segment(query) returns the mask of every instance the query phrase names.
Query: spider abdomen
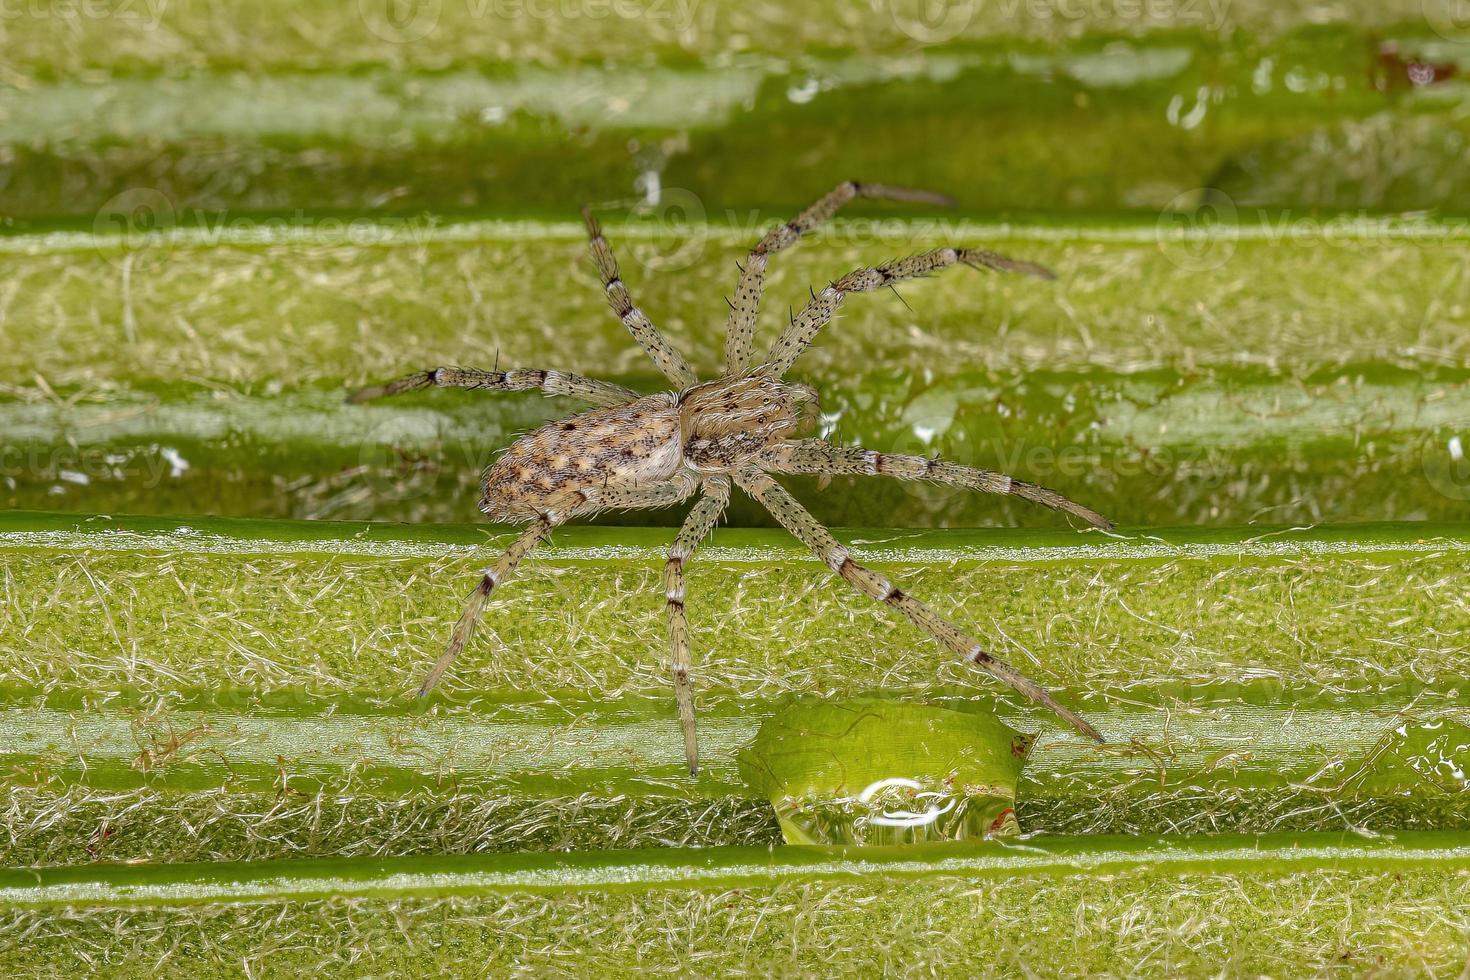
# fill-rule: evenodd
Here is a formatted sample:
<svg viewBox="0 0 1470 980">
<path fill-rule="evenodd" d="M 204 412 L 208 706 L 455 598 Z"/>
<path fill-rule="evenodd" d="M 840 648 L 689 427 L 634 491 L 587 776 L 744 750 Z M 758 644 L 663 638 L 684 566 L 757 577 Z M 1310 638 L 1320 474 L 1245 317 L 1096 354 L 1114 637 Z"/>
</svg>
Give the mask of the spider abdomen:
<svg viewBox="0 0 1470 980">
<path fill-rule="evenodd" d="M 610 488 L 656 484 L 673 478 L 683 465 L 680 419 L 671 393 L 643 397 L 625 404 L 591 410 L 543 426 L 521 437 L 484 473 L 480 507 L 492 520 L 514 522 L 531 520 L 581 504 L 587 495 Z"/>
</svg>

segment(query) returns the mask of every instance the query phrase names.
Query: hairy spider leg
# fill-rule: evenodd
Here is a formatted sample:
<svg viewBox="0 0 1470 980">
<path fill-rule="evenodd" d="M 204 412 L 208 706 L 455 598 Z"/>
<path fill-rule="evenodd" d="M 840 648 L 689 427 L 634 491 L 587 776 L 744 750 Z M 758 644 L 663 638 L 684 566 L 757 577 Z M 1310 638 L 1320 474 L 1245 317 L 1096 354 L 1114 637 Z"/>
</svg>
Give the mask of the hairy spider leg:
<svg viewBox="0 0 1470 980">
<path fill-rule="evenodd" d="M 631 389 L 571 373 L 552 370 L 516 369 L 504 371 L 444 366 L 411 374 L 381 385 L 367 386 L 351 394 L 347 401 L 354 403 L 435 387 L 455 388 L 501 392 L 540 390 L 548 396 L 566 396 L 594 405 L 617 405 L 636 399 L 639 395 Z"/>
<path fill-rule="evenodd" d="M 855 562 L 846 548 L 793 497 L 771 477 L 758 468 L 746 468 L 735 475 L 736 483 L 766 508 L 778 522 L 816 554 L 829 569 L 858 591 L 898 611 L 914 625 L 954 652 L 1034 702 L 1051 710 L 1082 734 L 1099 742 L 1104 741 L 1097 731 L 1077 713 L 1059 703 L 1042 687 L 1009 665 L 988 653 L 978 641 L 942 617 L 927 605 L 894 586 L 883 576 Z"/>
<path fill-rule="evenodd" d="M 1053 490 L 1013 478 L 1003 473 L 925 457 L 882 453 L 858 447 L 838 447 L 819 439 L 787 440 L 767 451 L 759 461 L 762 467 L 776 473 L 800 474 L 885 476 L 905 480 L 919 480 L 989 493 L 1015 496 L 1049 508 L 1076 516 L 1099 528 L 1108 529 L 1113 526 L 1106 518 Z"/>
<path fill-rule="evenodd" d="M 927 191 L 846 180 L 788 222 L 771 229 L 750 252 L 738 279 L 727 322 L 725 345 L 725 375 L 730 376 L 741 374 L 749 367 L 753 352 L 753 337 L 765 283 L 768 255 L 794 245 L 801 237 L 832 217 L 841 207 L 856 198 L 881 199 L 950 207 L 955 202 L 947 196 Z"/>
<path fill-rule="evenodd" d="M 589 209 L 584 207 L 582 213 L 589 237 L 590 252 L 602 281 L 610 307 L 635 340 L 649 355 L 662 373 L 680 389 L 686 388 L 696 383 L 697 377 L 682 353 L 665 338 L 642 310 L 633 303 L 626 286 L 621 279 L 617 262 L 598 222 Z"/>
<path fill-rule="evenodd" d="M 427 695 L 467 645 L 496 587 L 512 575 L 523 558 L 535 547 L 548 538 L 555 528 L 569 520 L 609 510 L 656 509 L 676 504 L 689 497 L 697 489 L 698 481 L 691 473 L 670 481 L 646 486 L 595 488 L 584 491 L 574 491 L 568 495 L 568 508 L 544 512 L 511 544 L 494 565 L 486 569 L 452 632 L 447 648 L 431 669 L 418 692 L 420 697 Z"/>
<path fill-rule="evenodd" d="M 685 564 L 698 546 L 710 533 L 728 506 L 731 486 L 729 477 L 721 475 L 707 478 L 703 485 L 703 495 L 691 510 L 668 552 L 665 569 L 666 608 L 671 649 L 671 667 L 678 713 L 690 775 L 696 775 L 698 770 L 698 752 L 693 689 L 690 673 L 692 661 L 685 607 L 686 597 Z"/>
<path fill-rule="evenodd" d="M 956 264 L 965 264 L 973 267 L 1022 272 L 1042 279 L 1052 279 L 1055 275 L 1044 267 L 1033 263 L 1011 259 L 988 250 L 946 247 L 910 256 L 874 267 L 857 269 L 816 293 L 781 333 L 760 369 L 780 378 L 810 345 L 822 327 L 828 324 L 848 293 L 873 291 L 904 280 L 922 277 Z"/>
</svg>

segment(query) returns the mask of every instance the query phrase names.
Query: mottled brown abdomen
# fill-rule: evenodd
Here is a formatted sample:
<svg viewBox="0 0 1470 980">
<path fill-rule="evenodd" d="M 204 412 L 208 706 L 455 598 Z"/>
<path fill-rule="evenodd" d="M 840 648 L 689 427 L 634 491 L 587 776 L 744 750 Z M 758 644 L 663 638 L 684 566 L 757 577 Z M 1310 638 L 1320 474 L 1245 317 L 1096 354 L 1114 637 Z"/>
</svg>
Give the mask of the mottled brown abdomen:
<svg viewBox="0 0 1470 980">
<path fill-rule="evenodd" d="M 683 465 L 680 419 L 671 393 L 644 397 L 623 405 L 596 409 L 543 426 L 517 440 L 483 475 L 481 510 L 494 521 L 516 522 L 532 520 L 539 515 L 568 509 L 582 502 L 581 494 L 607 488 L 656 483 L 671 479 Z"/>
</svg>

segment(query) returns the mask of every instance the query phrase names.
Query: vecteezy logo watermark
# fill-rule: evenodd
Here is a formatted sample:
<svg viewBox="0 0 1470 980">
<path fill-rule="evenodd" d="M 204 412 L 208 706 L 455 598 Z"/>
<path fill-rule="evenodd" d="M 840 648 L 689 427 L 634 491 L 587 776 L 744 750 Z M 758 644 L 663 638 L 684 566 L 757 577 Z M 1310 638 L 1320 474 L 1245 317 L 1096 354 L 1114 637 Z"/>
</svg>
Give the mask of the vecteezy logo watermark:
<svg viewBox="0 0 1470 980">
<path fill-rule="evenodd" d="M 886 0 L 892 22 L 901 32 L 919 42 L 929 44 L 946 42 L 958 36 L 972 23 L 984 0 Z"/>
<path fill-rule="evenodd" d="M 127 264 L 136 270 L 145 261 L 161 261 L 171 246 L 166 233 L 177 224 L 177 213 L 171 200 L 155 188 L 139 187 L 126 190 L 116 195 L 104 204 L 94 217 L 93 230 L 95 238 L 104 257 L 118 264 Z"/>
<path fill-rule="evenodd" d="M 400 44 L 412 43 L 424 39 L 438 26 L 441 10 L 441 0 L 358 0 L 359 16 L 369 31 L 378 38 L 389 43 Z"/>
<path fill-rule="evenodd" d="M 430 416 L 414 413 L 395 413 L 377 423 L 360 443 L 357 482 L 377 499 L 403 501 L 427 496 L 434 490 L 440 471 L 438 460 L 443 456 L 439 426 Z"/>
<path fill-rule="evenodd" d="M 1216 269 L 1228 262 L 1235 252 L 1238 238 L 1238 214 L 1233 200 L 1224 192 L 1211 188 L 1199 188 L 1178 194 L 1170 200 L 1157 219 L 1156 228 L 1158 247 L 1171 263 L 1185 271 L 1202 272 Z"/>
<path fill-rule="evenodd" d="M 630 212 L 627 228 L 627 248 L 632 260 L 651 270 L 663 272 L 674 272 L 689 268 L 698 262 L 704 253 L 709 235 L 704 204 L 696 194 L 679 188 L 660 188 L 650 202 L 639 205 Z"/>
<path fill-rule="evenodd" d="M 1421 0 L 1421 10 L 1426 21 L 1434 32 L 1444 39 L 1454 42 L 1463 42 L 1470 41 L 1470 0 Z"/>
</svg>

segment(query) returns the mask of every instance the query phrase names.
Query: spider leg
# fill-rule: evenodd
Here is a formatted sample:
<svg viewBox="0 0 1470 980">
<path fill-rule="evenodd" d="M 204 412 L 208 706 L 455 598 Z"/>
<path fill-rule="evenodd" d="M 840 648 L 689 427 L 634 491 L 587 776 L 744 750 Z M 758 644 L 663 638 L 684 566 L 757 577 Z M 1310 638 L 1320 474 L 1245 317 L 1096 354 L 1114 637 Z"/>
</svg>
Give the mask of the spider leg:
<svg viewBox="0 0 1470 980">
<path fill-rule="evenodd" d="M 899 281 L 925 276 L 956 264 L 1007 271 L 1017 271 L 1045 279 L 1056 278 L 1049 270 L 1037 264 L 1009 258 L 987 250 L 946 247 L 910 256 L 874 267 L 857 269 L 815 294 L 778 337 L 761 369 L 778 377 L 785 373 L 812 342 L 822 327 L 831 320 L 847 295 L 854 292 L 866 292 L 889 287 Z"/>
<path fill-rule="evenodd" d="M 425 697 L 437 684 L 449 667 L 467 645 L 495 587 L 513 574 L 523 557 L 549 536 L 558 523 L 548 515 L 543 515 L 514 541 L 493 566 L 485 570 L 480 582 L 472 594 L 452 632 L 449 644 L 428 673 L 418 692 L 419 697 Z"/>
<path fill-rule="evenodd" d="M 549 536 L 555 528 L 571 519 L 610 509 L 653 509 L 673 505 L 689 497 L 697 487 L 697 479 L 690 472 L 668 482 L 643 486 L 595 488 L 568 492 L 566 507 L 549 510 L 543 513 L 510 545 L 493 566 L 485 570 L 452 632 L 448 646 L 430 670 L 418 692 L 419 697 L 426 696 L 468 644 L 495 588 L 511 576 L 526 555 Z"/>
<path fill-rule="evenodd" d="M 665 569 L 666 605 L 671 646 L 671 665 L 678 711 L 690 775 L 698 775 L 698 752 L 692 682 L 689 675 L 692 662 L 685 609 L 686 588 L 684 565 L 699 544 L 711 531 L 727 507 L 730 499 L 730 479 L 721 475 L 707 478 L 703 485 L 704 494 L 691 510 L 669 551 Z"/>
<path fill-rule="evenodd" d="M 945 206 L 955 203 L 947 196 L 925 191 L 874 184 L 845 181 L 789 222 L 775 227 L 751 250 L 741 271 L 727 324 L 725 347 L 725 375 L 738 375 L 746 370 L 753 354 L 753 334 L 764 289 L 765 274 L 769 255 L 795 244 L 798 239 L 832 217 L 835 212 L 854 198 L 882 199 Z"/>
<path fill-rule="evenodd" d="M 539 389 L 549 396 L 568 396 L 595 405 L 614 405 L 626 403 L 639 397 L 638 393 L 622 386 L 560 371 L 524 370 L 494 371 L 457 367 L 440 367 L 408 375 L 385 384 L 365 387 L 354 392 L 347 398 L 351 404 L 433 387 L 443 387 L 507 392 Z"/>
<path fill-rule="evenodd" d="M 905 480 L 921 480 L 989 493 L 1011 495 L 1078 517 L 1099 528 L 1108 529 L 1113 525 L 1097 513 L 1051 489 L 1015 479 L 1003 473 L 918 456 L 887 454 L 856 447 L 836 447 L 820 439 L 787 440 L 771 448 L 760 459 L 760 466 L 777 473 L 803 474 L 888 476 Z"/>
<path fill-rule="evenodd" d="M 589 237 L 590 252 L 596 265 L 612 310 L 642 348 L 647 352 L 661 372 L 681 389 L 692 386 L 697 380 L 695 373 L 681 353 L 668 342 L 643 312 L 632 301 L 627 289 L 620 276 L 617 261 L 596 219 L 588 208 L 583 207 L 582 213 Z"/>
<path fill-rule="evenodd" d="M 925 604 L 894 586 L 883 576 L 855 562 L 846 548 L 793 497 L 765 472 L 752 468 L 740 471 L 735 478 L 738 485 L 757 500 L 792 534 L 804 543 L 837 575 L 860 592 L 897 610 L 916 626 L 953 651 L 1034 702 L 1050 709 L 1080 733 L 1099 742 L 1104 741 L 1096 730 L 1076 713 L 1057 702 L 1048 692 L 1014 668 L 985 651 L 980 643 Z"/>
</svg>

